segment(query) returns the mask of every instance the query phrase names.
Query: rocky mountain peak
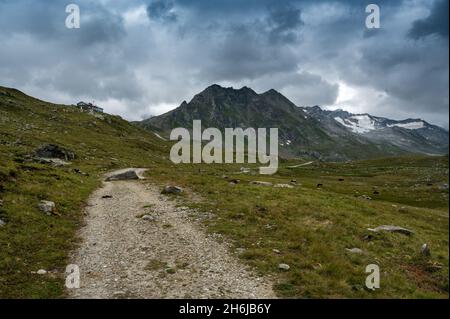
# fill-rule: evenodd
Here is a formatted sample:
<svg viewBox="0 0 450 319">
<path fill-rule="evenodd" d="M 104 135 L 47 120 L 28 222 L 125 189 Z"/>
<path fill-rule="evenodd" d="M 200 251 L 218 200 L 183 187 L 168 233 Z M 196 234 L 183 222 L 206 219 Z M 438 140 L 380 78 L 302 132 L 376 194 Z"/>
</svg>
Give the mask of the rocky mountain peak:
<svg viewBox="0 0 450 319">
<path fill-rule="evenodd" d="M 275 127 L 279 129 L 281 153 L 287 157 L 298 157 L 305 156 L 323 160 L 339 161 L 353 159 L 360 159 L 411 153 L 444 154 L 448 152 L 448 132 L 436 126 L 430 125 L 423 120 L 413 119 L 398 121 L 366 114 L 353 114 L 344 110 L 326 110 L 318 106 L 308 107 L 298 107 L 286 97 L 275 89 L 259 94 L 250 88 L 245 86 L 239 89 L 227 88 L 214 84 L 195 96 L 189 103 L 184 102 L 180 107 L 165 114 L 143 121 L 140 125 L 151 130 L 157 129 L 161 132 L 167 132 L 176 127 L 192 127 L 192 120 L 201 120 L 204 127 L 215 127 L 220 129 L 232 127 L 253 128 Z"/>
</svg>

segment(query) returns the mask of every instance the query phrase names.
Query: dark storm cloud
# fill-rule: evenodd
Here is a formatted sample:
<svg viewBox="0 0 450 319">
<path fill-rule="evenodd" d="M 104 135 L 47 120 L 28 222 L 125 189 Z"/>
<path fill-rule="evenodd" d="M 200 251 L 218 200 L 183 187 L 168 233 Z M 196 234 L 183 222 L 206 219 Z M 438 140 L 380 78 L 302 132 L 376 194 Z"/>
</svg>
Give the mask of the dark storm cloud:
<svg viewBox="0 0 450 319">
<path fill-rule="evenodd" d="M 66 34 L 78 36 L 78 40 L 80 41 L 80 45 L 88 46 L 89 45 L 104 42 L 108 42 L 110 43 L 118 41 L 126 35 L 126 33 L 123 24 L 123 20 L 120 15 L 111 13 L 102 7 L 96 6 L 97 7 L 90 8 L 88 12 L 81 16 L 81 21 L 82 27 L 78 33 L 74 33 L 66 32 L 69 30 L 64 30 Z"/>
<path fill-rule="evenodd" d="M 225 0 L 221 1 L 205 0 L 173 0 L 173 3 L 177 6 L 194 10 L 203 15 L 217 14 L 244 13 L 246 14 L 259 13 L 267 10 L 267 8 L 278 6 L 283 7 L 304 7 L 313 5 L 330 4 L 342 4 L 359 11 L 363 11 L 368 4 L 375 3 L 386 8 L 394 8 L 402 5 L 403 0 L 398 0 L 394 1 L 390 0 L 365 1 L 359 0 L 243 0 Z"/>
<path fill-rule="evenodd" d="M 125 36 L 125 32 L 121 16 L 108 10 L 104 6 L 85 0 L 77 2 L 80 8 L 81 14 L 81 22 L 82 28 L 77 32 L 69 32 L 65 25 L 65 20 L 68 14 L 65 11 L 68 2 L 64 0 L 55 0 L 50 3 L 46 0 L 29 0 L 15 1 L 5 0 L 0 3 L 0 27 L 3 32 L 7 32 L 11 35 L 18 34 L 27 34 L 38 38 L 43 41 L 75 41 L 82 45 L 89 45 L 101 42 L 109 42 L 116 41 L 121 37 Z"/>
<path fill-rule="evenodd" d="M 237 87 L 248 85 L 259 92 L 275 88 L 300 105 L 320 104 L 333 106 L 352 107 L 356 110 L 383 116 L 406 117 L 421 117 L 448 126 L 448 0 L 379 0 L 375 1 L 301 0 L 128 0 L 76 1 L 81 10 L 81 30 L 69 30 L 64 27 L 66 0 L 0 0 L 0 84 L 26 89 L 29 93 L 58 102 L 72 103 L 80 99 L 96 100 L 109 111 L 119 113 L 130 119 L 139 119 L 142 114 L 157 114 L 175 107 L 213 83 Z M 381 9 L 381 29 L 369 30 L 365 28 L 365 5 L 375 2 Z"/>
<path fill-rule="evenodd" d="M 284 73 L 279 75 L 272 81 L 266 79 L 267 84 L 264 86 L 259 85 L 256 83 L 252 84 L 256 87 L 260 87 L 260 91 L 266 91 L 273 87 L 276 82 L 278 90 L 290 98 L 290 100 L 299 106 L 326 105 L 331 105 L 336 101 L 339 91 L 339 85 L 330 83 L 319 75 L 303 71 L 299 73 L 298 72 Z"/>
<path fill-rule="evenodd" d="M 168 22 L 173 22 L 177 20 L 177 16 L 176 15 L 173 11 L 174 7 L 174 5 L 171 1 L 163 0 L 155 0 L 150 3 L 147 7 L 147 15 L 148 15 L 150 19 L 154 19 L 163 21 Z"/>
<path fill-rule="evenodd" d="M 267 74 L 281 72 L 285 71 L 289 72 L 296 69 L 297 61 L 295 53 L 292 49 L 279 44 L 283 40 L 290 42 L 291 40 L 283 37 L 276 40 L 279 45 L 273 46 L 270 45 L 273 34 L 261 34 L 260 30 L 266 26 L 259 23 L 231 26 L 217 43 L 212 51 L 213 60 L 209 61 L 205 66 L 204 75 L 208 77 L 213 81 L 229 80 L 252 79 Z"/>
<path fill-rule="evenodd" d="M 294 46 L 300 42 L 301 29 L 304 24 L 301 17 L 301 9 L 294 5 L 292 1 L 283 1 L 277 2 L 263 1 L 253 8 L 264 8 L 261 12 L 254 10 L 248 14 L 244 11 L 236 11 L 237 15 L 227 20 L 218 20 L 213 12 L 235 11 L 236 7 L 230 4 L 234 1 L 224 3 L 215 7 L 209 7 L 209 4 L 201 1 L 193 1 L 189 3 L 183 2 L 184 6 L 190 5 L 199 9 L 206 10 L 210 14 L 205 14 L 205 11 L 201 11 L 201 24 L 189 22 L 181 26 L 186 34 L 204 34 L 202 41 L 208 41 L 207 59 L 203 60 L 200 75 L 212 82 L 250 80 L 269 74 L 286 72 L 290 73 L 298 69 L 297 50 Z M 252 0 L 243 5 L 250 7 Z M 206 29 L 202 29 L 202 24 L 206 25 Z M 260 7 L 264 3 L 268 5 Z"/>
<path fill-rule="evenodd" d="M 364 50 L 361 63 L 361 73 L 366 74 L 365 82 L 390 95 L 408 104 L 407 107 L 409 111 L 416 112 L 421 110 L 425 110 L 430 113 L 439 113 L 448 109 L 448 76 L 448 61 L 443 59 L 443 53 L 439 50 L 430 48 L 430 44 L 419 47 L 410 44 L 406 46 L 393 45 L 389 48 L 369 49 Z"/>
<path fill-rule="evenodd" d="M 420 19 L 414 22 L 409 34 L 410 38 L 417 39 L 422 38 L 433 34 L 448 38 L 449 34 L 449 0 L 439 0 L 434 3 L 429 16 L 423 19 Z"/>
<path fill-rule="evenodd" d="M 280 40 L 283 42 L 292 42 L 296 41 L 299 31 L 301 27 L 304 23 L 301 18 L 301 10 L 289 4 L 290 5 L 275 6 L 273 5 L 269 7 L 270 11 L 268 20 L 268 24 L 270 28 L 270 34 L 272 42 L 279 42 Z"/>
<path fill-rule="evenodd" d="M 247 15 L 250 11 L 254 12 L 275 4 L 280 5 L 288 5 L 294 3 L 304 2 L 306 1 L 284 0 L 273 1 L 271 0 L 248 0 L 244 1 L 240 0 L 214 1 L 208 0 L 174 0 L 177 6 L 183 7 L 195 10 L 203 14 L 208 14 L 222 12 L 220 13 L 241 12 L 245 12 Z"/>
</svg>

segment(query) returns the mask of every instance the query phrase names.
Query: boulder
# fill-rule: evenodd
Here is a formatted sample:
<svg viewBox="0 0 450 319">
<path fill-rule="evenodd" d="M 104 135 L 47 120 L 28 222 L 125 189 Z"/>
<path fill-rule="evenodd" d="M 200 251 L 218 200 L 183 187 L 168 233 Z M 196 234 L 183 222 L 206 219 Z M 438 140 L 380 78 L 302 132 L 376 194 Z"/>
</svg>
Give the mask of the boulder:
<svg viewBox="0 0 450 319">
<path fill-rule="evenodd" d="M 76 156 L 75 157 L 75 153 L 69 150 L 54 144 L 44 144 L 37 148 L 34 152 L 37 157 L 42 158 L 55 158 L 67 161 L 74 160 Z"/>
<path fill-rule="evenodd" d="M 73 171 L 78 174 L 85 176 L 89 176 L 89 174 L 84 172 L 79 169 L 75 168 Z"/>
<path fill-rule="evenodd" d="M 117 299 L 125 299 L 127 295 L 128 294 L 124 291 L 117 291 L 113 293 L 113 297 Z"/>
<path fill-rule="evenodd" d="M 352 249 L 346 248 L 346 252 L 347 251 L 351 253 L 358 254 L 363 254 L 363 250 L 362 250 L 358 248 L 350 248 Z"/>
<path fill-rule="evenodd" d="M 56 206 L 54 202 L 50 201 L 43 200 L 38 204 L 38 208 L 43 212 L 50 216 L 51 215 L 55 212 Z"/>
<path fill-rule="evenodd" d="M 312 268 L 315 270 L 323 269 L 321 268 L 323 267 L 321 263 L 314 263 L 313 265 L 312 263 Z"/>
<path fill-rule="evenodd" d="M 241 167 L 240 170 L 241 173 L 246 174 L 251 172 L 251 169 L 249 168 Z"/>
<path fill-rule="evenodd" d="M 37 271 L 38 276 L 39 275 L 43 275 L 47 274 L 47 271 L 43 269 L 41 269 Z"/>
<path fill-rule="evenodd" d="M 401 206 L 403 207 L 401 207 L 397 210 L 401 213 L 409 213 L 409 211 L 407 207 Z"/>
<path fill-rule="evenodd" d="M 281 270 L 288 271 L 290 268 L 290 266 L 286 264 L 279 264 L 278 268 Z"/>
<path fill-rule="evenodd" d="M 183 192 L 183 189 L 181 187 L 175 186 L 167 186 L 163 189 L 162 194 L 179 194 Z"/>
<path fill-rule="evenodd" d="M 0 220 L 0 227 L 2 227 L 6 225 L 6 222 L 1 219 Z"/>
<path fill-rule="evenodd" d="M 256 205 L 256 212 L 261 214 L 265 214 L 269 211 L 268 210 L 266 207 L 258 205 Z"/>
<path fill-rule="evenodd" d="M 278 188 L 287 188 L 291 189 L 295 187 L 294 186 L 287 184 L 277 184 L 273 187 Z"/>
<path fill-rule="evenodd" d="M 113 175 L 107 178 L 106 181 L 113 181 L 132 180 L 138 180 L 139 178 L 139 177 L 136 172 L 137 171 L 131 170 L 124 172 Z"/>
<path fill-rule="evenodd" d="M 399 226 L 389 225 L 381 225 L 383 226 L 379 226 L 373 229 L 372 228 L 368 228 L 369 231 L 374 232 L 381 232 L 383 231 L 388 232 L 392 232 L 401 233 L 406 235 L 410 235 L 415 233 L 413 231 Z"/>
<path fill-rule="evenodd" d="M 264 186 L 273 186 L 273 184 L 269 182 L 259 181 L 253 181 L 249 183 L 253 185 Z"/>
<path fill-rule="evenodd" d="M 55 167 L 59 167 L 64 166 L 71 165 L 71 162 L 67 162 L 61 159 L 57 158 L 48 158 L 36 157 L 34 160 L 42 164 L 49 164 Z"/>
<path fill-rule="evenodd" d="M 422 254 L 427 257 L 429 257 L 431 254 L 430 247 L 429 249 L 428 243 L 427 245 L 426 243 L 422 245 L 421 250 Z"/>
<path fill-rule="evenodd" d="M 143 217 L 142 215 L 142 220 L 147 221 L 156 221 L 155 217 L 148 215 L 144 215 Z"/>
</svg>

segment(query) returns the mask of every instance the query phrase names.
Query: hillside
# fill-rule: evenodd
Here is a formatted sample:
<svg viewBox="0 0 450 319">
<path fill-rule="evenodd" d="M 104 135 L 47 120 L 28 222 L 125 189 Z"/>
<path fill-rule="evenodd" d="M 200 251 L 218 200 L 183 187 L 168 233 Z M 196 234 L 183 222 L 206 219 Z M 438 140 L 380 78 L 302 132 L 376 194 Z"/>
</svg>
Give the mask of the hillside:
<svg viewBox="0 0 450 319">
<path fill-rule="evenodd" d="M 0 87 L 0 219 L 5 224 L 0 226 L 0 297 L 31 298 L 50 298 L 62 296 L 63 284 L 60 278 L 49 278 L 45 281 L 31 273 L 41 269 L 64 269 L 67 261 L 67 255 L 74 243 L 73 237 L 81 222 L 81 209 L 90 193 L 99 185 L 99 176 L 106 171 L 116 168 L 139 166 L 148 167 L 164 161 L 164 155 L 168 153 L 168 148 L 156 137 L 118 117 L 106 114 L 92 114 L 83 112 L 72 106 L 56 105 L 32 98 L 15 89 Z M 41 162 L 32 158 L 35 149 L 41 145 L 50 143 L 58 145 L 69 150 L 76 155 L 69 165 L 55 166 Z M 40 200 L 55 201 L 59 216 L 47 217 L 37 207 Z"/>
<path fill-rule="evenodd" d="M 417 136 L 399 123 L 391 127 L 386 127 L 384 134 L 380 136 L 380 131 L 364 134 L 336 120 L 337 116 L 317 108 L 302 108 L 298 107 L 277 91 L 273 89 L 259 95 L 251 89 L 246 87 L 238 90 L 231 88 L 224 88 L 218 85 L 212 85 L 194 97 L 189 103 L 184 102 L 177 108 L 165 114 L 143 121 L 137 124 L 150 131 L 167 133 L 175 127 L 192 127 L 192 120 L 200 119 L 204 127 L 215 127 L 221 129 L 228 127 L 275 127 L 279 127 L 280 149 L 281 155 L 288 158 L 297 157 L 303 157 L 328 161 L 341 161 L 418 153 L 446 154 L 448 147 L 448 136 L 443 129 L 428 125 L 422 135 Z M 440 135 L 434 139 L 433 129 Z M 394 136 L 391 132 L 398 132 Z M 348 114 L 347 119 L 352 115 Z"/>
</svg>

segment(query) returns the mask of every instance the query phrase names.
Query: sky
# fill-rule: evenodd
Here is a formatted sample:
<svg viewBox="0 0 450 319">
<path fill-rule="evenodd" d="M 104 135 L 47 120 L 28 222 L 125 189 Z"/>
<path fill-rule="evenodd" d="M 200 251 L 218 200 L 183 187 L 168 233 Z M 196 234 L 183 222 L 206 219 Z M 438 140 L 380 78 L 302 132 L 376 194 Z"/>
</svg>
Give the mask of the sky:
<svg viewBox="0 0 450 319">
<path fill-rule="evenodd" d="M 343 109 L 356 113 L 365 113 L 397 119 L 421 118 L 448 129 L 449 97 L 449 43 L 448 0 L 350 0 L 346 1 L 328 0 L 108 0 L 93 1 L 83 0 L 0 0 L 0 85 L 19 89 L 30 95 L 56 103 L 74 104 L 79 101 L 94 102 L 110 113 L 117 114 L 129 120 L 140 120 L 169 111 L 213 84 L 237 88 L 249 86 L 259 93 L 274 88 L 299 106 L 319 105 L 329 109 Z M 380 29 L 367 29 L 366 24 L 366 6 L 371 3 L 378 4 L 381 14 Z M 65 9 L 70 2 L 80 7 L 80 29 L 68 29 L 65 24 L 68 14 Z"/>
</svg>

